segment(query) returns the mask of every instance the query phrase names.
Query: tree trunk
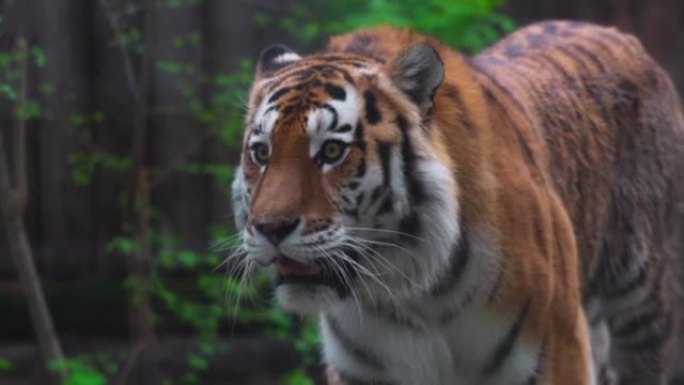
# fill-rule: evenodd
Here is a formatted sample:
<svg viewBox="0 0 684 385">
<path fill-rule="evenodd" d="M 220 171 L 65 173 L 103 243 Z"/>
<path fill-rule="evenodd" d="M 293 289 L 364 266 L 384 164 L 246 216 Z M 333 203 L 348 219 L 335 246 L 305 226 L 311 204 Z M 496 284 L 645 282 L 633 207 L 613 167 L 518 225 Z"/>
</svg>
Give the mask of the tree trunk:
<svg viewBox="0 0 684 385">
<path fill-rule="evenodd" d="M 46 364 L 55 361 L 63 361 L 64 357 L 43 293 L 40 280 L 36 268 L 23 221 L 24 211 L 28 200 L 26 179 L 25 122 L 21 117 L 17 116 L 12 135 L 13 145 L 10 151 L 12 155 L 12 161 L 8 162 L 8 154 L 5 147 L 2 131 L 0 131 L 0 214 L 5 227 L 10 251 L 26 298 L 33 325 L 42 355 Z M 27 57 L 28 46 L 25 40 L 20 38 L 18 42 L 18 49 L 24 53 L 24 61 L 18 103 L 26 102 L 27 78 Z M 64 368 L 57 370 L 58 379 L 64 379 L 67 374 Z M 13 167 L 13 172 L 10 172 L 10 163 Z"/>
</svg>

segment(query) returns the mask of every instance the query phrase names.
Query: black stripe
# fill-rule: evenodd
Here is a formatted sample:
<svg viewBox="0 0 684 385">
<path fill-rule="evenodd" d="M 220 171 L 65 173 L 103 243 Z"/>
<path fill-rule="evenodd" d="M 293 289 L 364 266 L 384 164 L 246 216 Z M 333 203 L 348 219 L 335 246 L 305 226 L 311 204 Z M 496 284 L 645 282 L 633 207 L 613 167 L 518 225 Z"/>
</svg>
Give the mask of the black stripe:
<svg viewBox="0 0 684 385">
<path fill-rule="evenodd" d="M 470 249 L 469 238 L 464 232 L 458 241 L 454 246 L 454 250 L 451 254 L 450 266 L 447 272 L 431 289 L 431 294 L 434 296 L 440 296 L 449 292 L 458 285 L 465 270 L 470 257 Z"/>
<path fill-rule="evenodd" d="M 508 332 L 503 338 L 495 349 L 489 362 L 484 368 L 483 372 L 485 376 L 489 376 L 495 374 L 503 365 L 506 359 L 510 354 L 514 347 L 523 325 L 532 300 L 528 300 L 524 305 L 522 310 Z"/>
<path fill-rule="evenodd" d="M 365 61 L 357 55 L 353 56 L 333 53 L 328 53 L 318 57 L 319 59 L 332 62 L 335 64 L 342 62 L 345 63 L 355 63 L 367 65 L 372 63 L 368 62 L 370 61 Z M 367 59 L 372 59 L 371 57 Z"/>
<path fill-rule="evenodd" d="M 496 279 L 495 280 L 490 292 L 488 296 L 488 303 L 492 304 L 497 297 L 498 292 L 504 280 L 503 279 L 505 272 L 503 266 L 501 266 L 500 268 L 499 266 L 499 271 Z"/>
<path fill-rule="evenodd" d="M 356 177 L 360 178 L 364 176 L 366 172 L 366 163 L 364 158 L 361 158 L 360 161 L 359 165 L 357 167 L 356 173 Z"/>
<path fill-rule="evenodd" d="M 552 56 L 542 52 L 541 52 L 536 55 L 540 58 L 546 63 L 552 67 L 561 74 L 565 81 L 570 84 L 574 84 L 575 79 L 568 71 L 568 70 L 555 60 Z"/>
<path fill-rule="evenodd" d="M 370 91 L 366 91 L 364 94 L 365 104 L 365 108 L 366 120 L 371 124 L 376 124 L 380 122 L 382 118 L 381 114 L 377 107 L 376 98 L 374 93 Z"/>
<path fill-rule="evenodd" d="M 385 191 L 383 187 L 382 186 L 378 186 L 373 189 L 373 190 L 370 197 L 370 201 L 369 204 L 371 205 L 375 204 L 380 197 L 383 191 Z"/>
<path fill-rule="evenodd" d="M 659 350 L 662 346 L 671 336 L 674 331 L 673 324 L 673 317 L 669 316 L 663 315 L 663 319 L 661 319 L 660 325 L 656 325 L 652 324 L 649 329 L 649 333 L 644 337 L 636 341 L 628 342 L 623 342 L 616 338 L 616 347 L 621 350 L 629 350 L 644 351 L 648 350 L 652 351 Z"/>
<path fill-rule="evenodd" d="M 605 276 L 606 267 L 605 266 L 607 262 L 605 261 L 599 261 L 598 265 L 595 270 L 589 274 L 588 283 L 583 286 L 582 291 L 582 301 L 585 305 L 592 299 L 602 291 L 606 279 Z M 607 251 L 605 249 L 603 255 L 607 255 Z"/>
<path fill-rule="evenodd" d="M 356 196 L 356 206 L 357 208 L 360 207 L 363 200 L 365 196 L 365 194 L 363 191 Z"/>
<path fill-rule="evenodd" d="M 325 104 L 324 104 L 320 107 L 331 113 L 332 117 L 332 120 L 330 124 L 327 128 L 328 131 L 335 131 L 338 123 L 338 113 L 335 108 L 329 105 Z"/>
<path fill-rule="evenodd" d="M 280 87 L 284 82 L 293 80 L 293 78 L 300 77 L 307 78 L 305 77 L 310 77 L 317 72 L 338 73 L 342 75 L 350 84 L 354 85 L 353 79 L 346 69 L 335 67 L 330 64 L 331 63 L 312 65 L 306 62 L 295 62 L 282 69 L 277 75 L 280 78 L 269 85 L 270 90 Z"/>
<path fill-rule="evenodd" d="M 472 302 L 474 298 L 475 294 L 475 290 L 469 290 L 460 300 L 456 305 L 452 305 L 449 309 L 445 311 L 440 315 L 439 319 L 442 325 L 446 326 L 452 322 L 455 318 L 461 314 L 463 310 L 469 306 Z"/>
<path fill-rule="evenodd" d="M 357 219 L 358 219 L 359 215 L 359 211 L 357 207 L 350 209 L 344 208 L 343 210 L 342 208 L 342 213 L 346 215 L 354 217 Z"/>
<path fill-rule="evenodd" d="M 340 326 L 334 318 L 328 315 L 324 317 L 328 324 L 332 333 L 345 350 L 353 356 L 359 362 L 367 366 L 380 371 L 384 370 L 384 366 L 380 360 L 375 355 L 359 346 L 342 330 Z"/>
<path fill-rule="evenodd" d="M 527 163 L 535 169 L 533 175 L 539 178 L 543 178 L 540 168 L 537 163 L 532 150 L 527 142 L 524 138 L 520 129 L 511 119 L 508 112 L 491 90 L 486 87 L 483 87 L 485 96 L 500 112 L 503 119 L 507 121 L 516 134 L 516 137 Z"/>
<path fill-rule="evenodd" d="M 566 247 L 562 242 L 562 234 L 560 234 L 561 229 L 558 229 L 560 225 L 557 218 L 551 218 L 552 222 L 555 245 L 556 245 L 556 261 L 558 265 L 558 273 L 563 286 L 561 287 L 569 287 L 568 282 L 570 274 L 566 265 L 567 262 L 565 252 Z"/>
<path fill-rule="evenodd" d="M 592 62 L 597 69 L 601 72 L 605 72 L 606 68 L 605 65 L 594 52 L 579 44 L 569 45 L 570 48 L 575 50 Z"/>
<path fill-rule="evenodd" d="M 383 186 L 389 186 L 391 179 L 391 169 L 390 165 L 391 161 L 391 144 L 380 140 L 376 140 L 377 151 L 379 159 L 380 159 L 383 176 Z"/>
<path fill-rule="evenodd" d="M 507 44 L 504 49 L 504 53 L 507 58 L 514 58 L 521 55 L 525 47 L 521 44 L 512 42 Z"/>
<path fill-rule="evenodd" d="M 410 329 L 415 332 L 420 332 L 424 331 L 424 326 L 410 318 L 400 314 L 394 306 L 390 304 L 385 304 L 378 302 L 371 308 L 366 309 L 369 313 L 381 318 L 385 321 L 390 322 L 395 325 L 403 328 Z"/>
<path fill-rule="evenodd" d="M 558 25 L 554 22 L 544 22 L 542 26 L 544 32 L 548 34 L 555 34 L 557 31 Z"/>
<path fill-rule="evenodd" d="M 467 112 L 463 103 L 460 91 L 458 88 L 450 84 L 446 84 L 441 87 L 445 96 L 449 98 L 453 103 L 457 105 L 458 111 L 457 115 L 458 115 L 460 125 L 465 128 L 468 133 L 472 135 L 475 134 L 474 127 L 470 118 Z"/>
<path fill-rule="evenodd" d="M 520 113 L 527 121 L 528 125 L 533 126 L 529 120 L 525 112 L 526 111 L 523 105 L 509 90 L 502 85 L 490 74 L 484 70 L 477 67 L 473 67 L 477 72 L 479 74 L 483 76 L 494 86 L 508 98 Z"/>
<path fill-rule="evenodd" d="M 525 383 L 525 385 L 536 385 L 539 381 L 542 375 L 542 362 L 544 358 L 546 347 L 546 337 L 543 339 L 537 355 L 537 361 L 534 372 Z"/>
<path fill-rule="evenodd" d="M 415 166 L 417 158 L 413 150 L 408 131 L 408 123 L 404 117 L 400 115 L 397 115 L 396 122 L 402 134 L 402 139 L 401 150 L 404 173 L 404 180 L 408 186 L 409 200 L 413 205 L 420 205 L 425 201 L 426 195 L 422 185 L 418 181 L 415 177 Z"/>
<path fill-rule="evenodd" d="M 291 90 L 291 87 L 283 87 L 271 95 L 271 97 L 269 98 L 267 103 L 272 103 L 276 101 L 285 94 Z"/>
<path fill-rule="evenodd" d="M 346 100 L 346 93 L 344 89 L 344 88 L 338 86 L 330 83 L 326 83 L 324 87 L 326 91 L 333 99 L 342 101 Z"/>
<path fill-rule="evenodd" d="M 351 76 L 346 70 L 338 69 L 338 72 L 340 72 L 344 78 L 350 85 L 355 86 L 355 82 L 354 80 Z"/>
<path fill-rule="evenodd" d="M 608 286 L 604 292 L 605 297 L 610 299 L 611 298 L 620 297 L 628 294 L 640 288 L 646 283 L 648 263 L 645 263 L 641 265 L 640 264 L 639 269 L 635 275 L 626 281 L 621 281 L 619 282 L 613 281 L 611 285 Z"/>
<path fill-rule="evenodd" d="M 336 133 L 344 133 L 349 132 L 352 130 L 352 126 L 349 124 L 345 124 L 336 128 L 330 130 Z"/>
<path fill-rule="evenodd" d="M 620 61 L 615 55 L 612 46 L 607 45 L 602 41 L 592 36 L 586 35 L 581 38 L 593 44 L 597 47 L 597 51 L 615 61 Z"/>
<path fill-rule="evenodd" d="M 357 146 L 364 152 L 365 152 L 366 147 L 366 143 L 364 137 L 364 127 L 360 120 L 359 120 L 356 125 L 355 131 L 354 134 L 354 141 Z"/>
<path fill-rule="evenodd" d="M 407 243 L 414 243 L 418 240 L 415 238 L 419 235 L 420 227 L 420 220 L 417 213 L 413 211 L 406 216 L 401 219 L 399 225 L 399 231 L 408 235 L 404 236 L 399 236 Z"/>
<path fill-rule="evenodd" d="M 560 54 L 566 56 L 566 58 L 570 59 L 575 66 L 575 68 L 577 71 L 577 75 L 582 74 L 588 74 L 591 72 L 586 62 L 577 54 L 569 49 L 569 47 L 559 46 L 555 48 Z"/>
<path fill-rule="evenodd" d="M 647 329 L 661 318 L 661 314 L 660 310 L 657 306 L 623 323 L 619 327 L 615 327 L 612 331 L 612 334 L 615 338 L 620 339 L 627 338 L 643 329 Z"/>
<path fill-rule="evenodd" d="M 386 195 L 381 206 L 379 207 L 377 212 L 376 215 L 381 215 L 389 213 L 393 211 L 393 202 L 392 195 L 391 193 Z"/>
</svg>

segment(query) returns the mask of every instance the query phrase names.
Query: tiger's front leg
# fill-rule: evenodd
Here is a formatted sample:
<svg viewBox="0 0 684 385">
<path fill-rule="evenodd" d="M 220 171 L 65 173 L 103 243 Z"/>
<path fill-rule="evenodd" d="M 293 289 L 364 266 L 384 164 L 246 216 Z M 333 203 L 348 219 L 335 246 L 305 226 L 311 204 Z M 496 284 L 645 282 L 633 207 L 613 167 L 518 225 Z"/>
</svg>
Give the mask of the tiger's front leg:
<svg viewBox="0 0 684 385">
<path fill-rule="evenodd" d="M 544 348 L 544 356 L 540 370 L 538 382 L 532 381 L 528 384 L 563 385 L 577 385 L 581 384 L 592 385 L 597 385 L 591 350 L 590 335 L 590 330 L 583 311 L 581 307 L 577 312 L 577 316 L 574 323 L 570 320 L 561 320 L 550 326 L 549 336 Z"/>
</svg>

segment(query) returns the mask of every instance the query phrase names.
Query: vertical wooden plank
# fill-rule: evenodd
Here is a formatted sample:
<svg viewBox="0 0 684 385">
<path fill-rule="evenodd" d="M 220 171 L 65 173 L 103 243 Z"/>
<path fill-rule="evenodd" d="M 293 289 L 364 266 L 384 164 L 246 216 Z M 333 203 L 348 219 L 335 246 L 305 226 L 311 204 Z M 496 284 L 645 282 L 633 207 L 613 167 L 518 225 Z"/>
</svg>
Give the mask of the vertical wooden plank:
<svg viewBox="0 0 684 385">
<path fill-rule="evenodd" d="M 190 154 L 185 160 L 193 162 L 201 162 L 205 160 L 201 147 L 189 153 L 187 148 L 194 148 L 204 134 L 204 129 L 194 118 L 190 107 L 191 99 L 180 92 L 180 84 L 199 91 L 196 74 L 202 70 L 203 52 L 201 43 L 195 44 L 191 42 L 193 34 L 202 34 L 201 6 L 186 6 L 179 9 L 161 8 L 159 12 L 156 33 L 157 38 L 155 56 L 158 61 L 187 67 L 173 74 L 158 69 L 153 74 L 153 94 L 155 115 L 153 119 L 153 138 L 150 142 L 153 163 L 162 169 L 177 162 L 182 154 Z M 153 192 L 153 205 L 159 208 L 160 218 L 163 227 L 182 240 L 183 246 L 198 250 L 205 250 L 207 241 L 206 230 L 208 223 L 208 177 L 176 172 L 156 186 Z M 202 92 L 195 96 L 201 100 Z"/>
<path fill-rule="evenodd" d="M 39 82 L 51 85 L 55 90 L 44 98 L 45 119 L 35 129 L 39 145 L 39 153 L 31 152 L 37 161 L 32 171 L 39 174 L 37 187 L 32 198 L 32 215 L 39 215 L 35 237 L 37 254 L 42 265 L 53 274 L 67 274 L 82 270 L 95 247 L 90 242 L 90 211 L 88 189 L 76 188 L 71 181 L 68 160 L 68 154 L 75 149 L 68 120 L 72 114 L 81 113 L 85 110 L 89 87 L 87 53 L 89 14 L 88 0 L 61 1 L 37 0 L 41 13 L 36 14 L 34 9 L 29 16 L 30 19 L 36 16 L 41 21 L 38 31 L 39 35 L 36 43 L 44 48 L 48 63 L 39 73 Z"/>
</svg>

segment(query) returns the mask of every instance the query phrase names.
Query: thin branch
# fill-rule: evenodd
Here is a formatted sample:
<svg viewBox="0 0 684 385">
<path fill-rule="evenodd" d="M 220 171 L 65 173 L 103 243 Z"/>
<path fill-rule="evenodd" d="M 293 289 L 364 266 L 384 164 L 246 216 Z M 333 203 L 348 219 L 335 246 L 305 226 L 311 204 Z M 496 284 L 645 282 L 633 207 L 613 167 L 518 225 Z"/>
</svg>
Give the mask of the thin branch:
<svg viewBox="0 0 684 385">
<path fill-rule="evenodd" d="M 16 190 L 17 197 L 22 208 L 24 207 L 28 199 L 27 173 L 26 166 L 26 121 L 21 116 L 17 116 L 13 126 L 14 130 L 11 136 L 13 140 L 12 151 L 13 158 L 12 163 L 14 167 L 14 186 Z M 24 37 L 17 38 L 17 50 L 22 59 L 21 66 L 21 81 L 19 87 L 17 106 L 25 106 L 27 101 L 28 83 L 28 43 Z"/>
<path fill-rule="evenodd" d="M 0 131 L 0 197 L 0 215 L 6 231 L 10 252 L 16 266 L 20 282 L 27 300 L 29 311 L 40 349 L 45 363 L 57 361 L 64 362 L 64 357 L 60 343 L 54 328 L 47 304 L 45 300 L 40 279 L 36 268 L 23 221 L 23 207 L 16 191 L 12 190 L 9 168 L 2 134 Z M 68 374 L 64 367 L 57 369 L 57 376 L 60 380 L 64 380 Z"/>
<path fill-rule="evenodd" d="M 144 346 L 141 342 L 135 345 L 126 361 L 125 365 L 119 374 L 118 379 L 114 384 L 120 385 L 124 385 L 128 384 L 128 379 L 131 373 L 135 367 L 140 358 L 141 353 L 143 350 Z"/>
<path fill-rule="evenodd" d="M 116 43 L 121 54 L 128 87 L 136 103 L 141 103 L 143 97 L 140 93 L 139 84 L 135 74 L 133 63 L 130 53 L 127 48 L 120 39 L 121 31 L 117 18 L 112 10 L 106 4 L 105 0 L 98 0 L 99 4 L 108 22 L 117 41 Z"/>
</svg>

